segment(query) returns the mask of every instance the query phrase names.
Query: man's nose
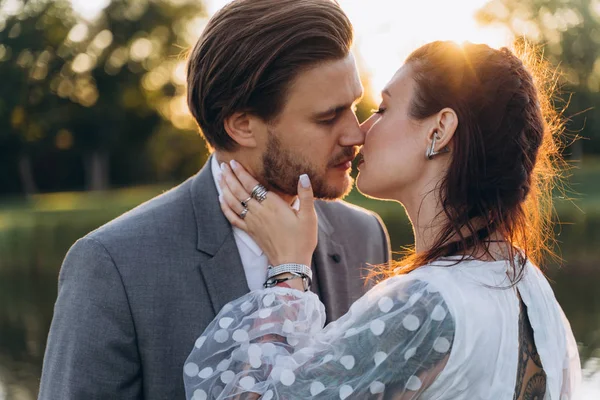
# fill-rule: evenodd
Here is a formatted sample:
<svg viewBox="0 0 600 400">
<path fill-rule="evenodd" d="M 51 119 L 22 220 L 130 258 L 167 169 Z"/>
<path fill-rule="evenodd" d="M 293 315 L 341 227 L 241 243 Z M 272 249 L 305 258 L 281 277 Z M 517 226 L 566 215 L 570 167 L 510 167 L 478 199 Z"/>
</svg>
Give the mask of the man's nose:
<svg viewBox="0 0 600 400">
<path fill-rule="evenodd" d="M 343 134 L 340 140 L 340 145 L 344 147 L 349 146 L 360 146 L 364 144 L 365 136 L 361 128 L 355 115 L 352 114 L 344 128 Z"/>
</svg>

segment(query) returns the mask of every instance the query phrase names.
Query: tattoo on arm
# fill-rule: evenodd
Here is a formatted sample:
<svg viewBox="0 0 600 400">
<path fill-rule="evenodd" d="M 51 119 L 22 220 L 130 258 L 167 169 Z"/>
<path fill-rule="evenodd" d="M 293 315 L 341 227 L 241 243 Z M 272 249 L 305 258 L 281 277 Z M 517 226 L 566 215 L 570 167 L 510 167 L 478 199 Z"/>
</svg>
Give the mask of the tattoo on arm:
<svg viewBox="0 0 600 400">
<path fill-rule="evenodd" d="M 521 310 L 519 320 L 519 355 L 516 384 L 515 389 L 514 400 L 535 400 L 544 398 L 546 391 L 546 375 L 543 369 L 542 363 L 534 341 L 533 331 L 527 313 L 527 308 L 521 299 L 520 304 Z"/>
</svg>

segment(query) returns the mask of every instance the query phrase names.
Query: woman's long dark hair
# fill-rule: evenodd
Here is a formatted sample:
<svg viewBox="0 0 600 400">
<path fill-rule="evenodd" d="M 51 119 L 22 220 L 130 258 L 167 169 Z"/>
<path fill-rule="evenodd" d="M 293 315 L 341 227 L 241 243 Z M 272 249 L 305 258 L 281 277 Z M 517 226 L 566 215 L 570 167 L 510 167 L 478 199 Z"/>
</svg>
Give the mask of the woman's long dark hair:
<svg viewBox="0 0 600 400">
<path fill-rule="evenodd" d="M 402 260 L 387 271 L 386 275 L 409 272 L 436 259 L 453 255 L 472 256 L 483 249 L 489 256 L 490 235 L 497 234 L 509 243 L 511 265 L 515 273 L 513 283 L 519 280 L 527 259 L 538 265 L 545 254 L 553 254 L 552 191 L 558 176 L 557 167 L 562 165 L 557 137 L 563 130 L 562 120 L 551 104 L 551 97 L 556 81 L 540 57 L 534 52 L 517 56 L 507 48 L 497 50 L 481 44 L 458 44 L 438 41 L 426 45 L 416 50 L 407 58 L 406 63 L 411 68 L 416 84 L 410 111 L 412 118 L 420 120 L 430 117 L 446 107 L 453 109 L 458 117 L 458 125 L 452 141 L 451 165 L 437 189 L 446 221 L 430 249 L 417 253 L 412 249 Z"/>
</svg>

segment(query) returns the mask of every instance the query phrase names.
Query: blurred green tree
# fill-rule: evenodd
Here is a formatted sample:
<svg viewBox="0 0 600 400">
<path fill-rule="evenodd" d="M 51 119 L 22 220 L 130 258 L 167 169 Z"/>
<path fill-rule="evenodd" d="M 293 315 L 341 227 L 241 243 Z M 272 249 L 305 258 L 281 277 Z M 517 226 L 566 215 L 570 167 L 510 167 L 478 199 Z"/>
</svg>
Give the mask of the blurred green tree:
<svg viewBox="0 0 600 400">
<path fill-rule="evenodd" d="M 96 190 L 131 184 L 179 181 L 195 173 L 207 158 L 207 150 L 187 109 L 185 83 L 185 52 L 195 43 L 208 21 L 201 1 L 195 0 L 31 0 L 0 0 L 0 195 L 81 189 Z M 364 75 L 365 97 L 358 106 L 357 115 L 361 121 L 369 117 L 371 109 L 375 108 L 368 77 Z"/>
<path fill-rule="evenodd" d="M 477 14 L 477 19 L 484 24 L 501 24 L 507 27 L 517 36 L 539 44 L 543 47 L 544 55 L 553 64 L 558 66 L 565 79 L 565 83 L 561 95 L 563 100 L 568 106 L 564 114 L 569 120 L 567 126 L 567 130 L 589 140 L 578 140 L 570 147 L 571 157 L 579 160 L 584 153 L 600 153 L 600 110 L 595 108 L 600 102 L 600 1 L 596 0 L 490 0 Z"/>
<path fill-rule="evenodd" d="M 202 3 L 196 0 L 118 0 L 90 3 L 85 0 L 32 0 L 25 2 L 18 0 L 1 0 L 0 5 L 0 162 L 0 194 L 72 189 L 77 188 L 100 189 L 128 183 L 180 178 L 182 168 L 188 175 L 196 171 L 206 151 L 187 112 L 185 101 L 185 61 L 181 53 L 197 39 L 206 21 Z M 167 164 L 150 156 L 155 153 L 147 149 L 158 131 L 167 136 L 161 156 L 185 147 L 187 151 Z"/>
</svg>

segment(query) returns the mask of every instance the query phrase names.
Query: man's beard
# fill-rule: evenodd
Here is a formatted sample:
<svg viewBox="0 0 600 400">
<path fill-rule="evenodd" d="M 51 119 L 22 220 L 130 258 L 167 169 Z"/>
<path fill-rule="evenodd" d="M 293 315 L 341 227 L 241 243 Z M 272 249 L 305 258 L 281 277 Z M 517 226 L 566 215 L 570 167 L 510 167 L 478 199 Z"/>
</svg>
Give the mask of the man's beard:
<svg viewBox="0 0 600 400">
<path fill-rule="evenodd" d="M 300 174 L 307 174 L 310 178 L 315 198 L 327 200 L 332 200 L 345 197 L 351 191 L 353 184 L 353 178 L 349 177 L 346 184 L 341 188 L 328 184 L 326 177 L 327 170 L 323 171 L 319 171 L 315 166 L 310 164 L 304 160 L 298 155 L 288 150 L 283 148 L 281 143 L 274 133 L 268 130 L 269 137 L 266 150 L 262 157 L 263 171 L 263 177 L 269 190 L 273 190 L 284 194 L 293 196 L 297 195 L 297 187 Z M 354 147 L 345 147 L 341 153 L 328 162 L 327 168 L 333 167 L 356 154 Z"/>
</svg>

